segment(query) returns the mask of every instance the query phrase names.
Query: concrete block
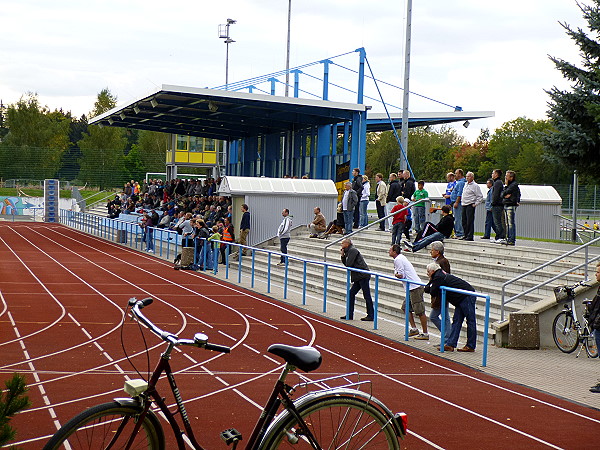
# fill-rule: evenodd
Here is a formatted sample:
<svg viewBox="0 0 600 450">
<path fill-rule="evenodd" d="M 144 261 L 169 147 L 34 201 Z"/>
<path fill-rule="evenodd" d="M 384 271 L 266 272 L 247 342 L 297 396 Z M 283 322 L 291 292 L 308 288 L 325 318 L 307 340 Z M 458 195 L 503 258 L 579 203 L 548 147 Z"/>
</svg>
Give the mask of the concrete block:
<svg viewBox="0 0 600 450">
<path fill-rule="evenodd" d="M 116 242 L 119 243 L 127 243 L 127 230 L 117 230 L 116 237 Z"/>
<path fill-rule="evenodd" d="M 518 349 L 540 349 L 539 317 L 537 313 L 529 312 L 514 312 L 509 314 L 509 326 L 508 347 Z"/>
<path fill-rule="evenodd" d="M 181 266 L 188 266 L 194 262 L 194 247 L 184 247 L 182 249 Z"/>
</svg>

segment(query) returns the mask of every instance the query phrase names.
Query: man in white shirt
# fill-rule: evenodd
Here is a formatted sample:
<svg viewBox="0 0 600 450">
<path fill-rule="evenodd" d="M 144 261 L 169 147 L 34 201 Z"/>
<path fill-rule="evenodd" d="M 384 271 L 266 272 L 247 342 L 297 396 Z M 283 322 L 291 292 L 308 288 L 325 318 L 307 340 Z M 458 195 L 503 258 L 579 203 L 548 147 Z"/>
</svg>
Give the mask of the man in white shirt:
<svg viewBox="0 0 600 450">
<path fill-rule="evenodd" d="M 292 219 L 289 215 L 289 211 L 287 208 L 282 211 L 283 220 L 278 228 L 277 235 L 280 241 L 280 250 L 282 254 L 288 254 L 287 247 L 290 240 L 291 235 L 290 233 L 292 225 Z M 285 265 L 285 257 L 282 255 L 280 261 L 277 265 Z"/>
<path fill-rule="evenodd" d="M 474 230 L 475 210 L 476 206 L 484 201 L 482 192 L 478 184 L 474 180 L 474 176 L 473 172 L 467 172 L 466 177 L 466 183 L 464 186 L 461 198 L 462 212 L 462 223 L 464 235 L 458 239 L 469 241 L 473 241 Z"/>
<path fill-rule="evenodd" d="M 386 216 L 385 210 L 387 195 L 388 192 L 386 183 L 383 180 L 383 174 L 377 172 L 376 177 L 377 186 L 376 191 L 376 205 L 378 217 L 380 219 Z M 385 231 L 385 224 L 386 220 L 379 223 L 379 231 Z"/>
<path fill-rule="evenodd" d="M 424 286 L 419 284 L 410 283 L 410 297 L 409 320 L 411 328 L 409 331 L 409 336 L 413 336 L 419 340 L 429 340 L 427 324 L 428 317 L 425 313 L 425 307 L 423 295 L 424 293 Z M 390 247 L 388 254 L 394 259 L 394 274 L 396 278 L 422 283 L 414 267 L 406 257 L 401 253 L 402 249 L 399 244 L 395 244 Z M 418 316 L 424 332 L 419 333 L 414 320 L 413 312 Z M 405 312 L 406 298 L 402 305 L 402 311 Z M 405 285 L 403 280 L 403 286 Z"/>
</svg>

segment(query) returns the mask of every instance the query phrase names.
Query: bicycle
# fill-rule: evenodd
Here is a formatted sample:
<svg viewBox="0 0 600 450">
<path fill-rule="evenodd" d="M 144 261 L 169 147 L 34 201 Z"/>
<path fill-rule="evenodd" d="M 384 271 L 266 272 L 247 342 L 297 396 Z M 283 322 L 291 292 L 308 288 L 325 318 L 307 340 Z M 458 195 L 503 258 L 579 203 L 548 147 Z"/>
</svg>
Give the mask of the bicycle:
<svg viewBox="0 0 600 450">
<path fill-rule="evenodd" d="M 589 318 L 588 308 L 591 301 L 586 299 L 582 302 L 585 308 L 583 316 L 583 327 L 578 320 L 575 304 L 575 288 L 579 286 L 587 286 L 583 281 L 571 286 L 560 286 L 553 288 L 557 303 L 564 302 L 563 310 L 556 316 L 553 322 L 552 330 L 554 341 L 558 348 L 565 353 L 571 353 L 575 351 L 580 344 L 580 348 L 576 356 L 578 358 L 584 347 L 589 358 L 594 358 L 598 357 L 598 350 L 594 336 L 587 319 Z"/>
<path fill-rule="evenodd" d="M 307 372 L 315 370 L 321 365 L 322 357 L 318 350 L 310 346 L 296 347 L 280 344 L 272 344 L 267 351 L 284 359 L 285 365 L 267 401 L 246 445 L 246 449 L 273 449 L 292 445 L 296 448 L 328 449 L 339 448 L 399 449 L 399 438 L 403 439 L 407 429 L 407 416 L 403 413 L 393 414 L 384 404 L 369 393 L 360 390 L 367 382 L 363 381 L 330 388 L 331 379 L 347 379 L 350 374 L 290 386 L 285 383 L 287 375 L 297 369 Z M 131 307 L 131 317 L 165 341 L 167 345 L 148 381 L 141 379 L 125 381 L 125 391 L 132 397 L 114 399 L 114 401 L 98 405 L 81 412 L 61 427 L 45 446 L 43 450 L 68 449 L 127 449 L 132 448 L 165 449 L 165 435 L 156 411 L 162 414 L 172 429 L 179 449 L 184 449 L 184 441 L 195 449 L 202 449 L 194 435 L 186 409 L 169 362 L 172 350 L 178 346 L 192 346 L 229 354 L 230 347 L 209 343 L 206 334 L 196 333 L 193 339 L 182 339 L 155 326 L 140 310 L 152 303 L 151 297 L 140 301 L 132 297 L 125 312 Z M 164 372 L 176 403 L 176 410 L 171 412 L 157 388 L 157 382 Z M 221 432 L 220 437 L 234 449 L 243 438 L 238 431 L 232 428 Z M 292 398 L 297 389 L 317 385 L 322 389 L 308 392 L 294 400 Z M 183 422 L 184 430 L 181 430 L 175 415 Z"/>
</svg>

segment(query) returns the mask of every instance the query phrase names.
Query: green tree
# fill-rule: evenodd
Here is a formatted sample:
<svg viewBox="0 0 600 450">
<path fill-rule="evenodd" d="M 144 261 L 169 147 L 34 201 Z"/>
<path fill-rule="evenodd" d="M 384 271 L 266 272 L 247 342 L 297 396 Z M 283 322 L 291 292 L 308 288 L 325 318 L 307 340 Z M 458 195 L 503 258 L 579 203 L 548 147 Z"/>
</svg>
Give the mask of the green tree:
<svg viewBox="0 0 600 450">
<path fill-rule="evenodd" d="M 366 145 L 366 160 L 367 174 L 371 175 L 375 173 L 380 172 L 386 176 L 393 171 L 398 171 L 399 165 L 400 147 L 394 135 L 391 131 L 376 133 L 368 133 Z"/>
<path fill-rule="evenodd" d="M 2 447 L 15 438 L 16 432 L 9 424 L 10 419 L 19 412 L 30 406 L 29 398 L 25 395 L 28 389 L 25 381 L 25 377 L 19 374 L 14 374 L 13 377 L 5 382 L 6 390 L 0 392 L 0 447 Z"/>
<path fill-rule="evenodd" d="M 413 128 L 409 130 L 408 149 L 408 158 L 413 172 L 416 178 L 423 179 L 430 181 L 444 181 L 447 172 L 453 168 L 454 164 L 454 154 L 460 149 L 463 144 L 463 138 L 459 136 L 455 129 L 448 126 L 442 126 L 438 128 L 424 127 Z"/>
<path fill-rule="evenodd" d="M 494 132 L 490 139 L 487 155 L 490 165 L 485 164 L 486 172 L 479 175 L 489 177 L 492 168 L 499 168 L 503 170 L 511 169 L 517 171 L 519 178 L 519 182 L 532 184 L 553 183 L 559 182 L 566 173 L 559 162 L 548 151 L 544 143 L 544 137 L 553 132 L 552 124 L 546 120 L 533 120 L 524 117 L 520 117 L 514 120 L 506 122 Z"/>
<path fill-rule="evenodd" d="M 61 110 L 51 111 L 46 107 L 40 105 L 36 94 L 29 93 L 14 104 L 7 106 L 5 125 L 8 131 L 2 142 L 0 149 L 0 167 L 1 175 L 6 178 L 33 178 L 40 179 L 54 177 L 59 169 L 62 155 L 69 146 L 69 129 L 71 121 L 70 113 L 65 113 Z"/>
<path fill-rule="evenodd" d="M 600 69 L 600 43 L 597 38 L 600 31 L 600 0 L 594 0 L 588 5 L 577 3 L 588 25 L 590 36 L 581 28 L 575 30 L 565 23 L 561 23 L 567 34 L 579 48 L 582 59 L 581 67 L 556 57 L 549 57 L 564 77 L 572 83 L 571 90 L 560 90 L 555 86 L 547 92 L 550 97 L 548 114 L 555 129 L 547 133 L 544 140 L 549 150 L 567 167 L 588 175 L 593 179 L 600 180 Z"/>
<path fill-rule="evenodd" d="M 103 127 L 91 125 L 78 143 L 81 153 L 79 180 L 101 188 L 122 186 L 123 182 L 129 178 L 125 165 L 124 151 L 127 145 L 124 129 L 115 127 Z M 115 107 L 117 99 L 112 95 L 108 89 L 103 89 L 99 94 L 90 115 L 97 116 Z"/>
</svg>

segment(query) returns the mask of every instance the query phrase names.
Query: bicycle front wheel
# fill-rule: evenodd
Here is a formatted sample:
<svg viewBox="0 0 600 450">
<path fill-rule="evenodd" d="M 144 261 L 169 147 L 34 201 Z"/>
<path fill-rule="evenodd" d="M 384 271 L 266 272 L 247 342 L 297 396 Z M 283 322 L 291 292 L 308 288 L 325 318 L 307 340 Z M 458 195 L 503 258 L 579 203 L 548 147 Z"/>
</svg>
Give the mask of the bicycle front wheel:
<svg viewBox="0 0 600 450">
<path fill-rule="evenodd" d="M 556 316 L 554 320 L 552 330 L 554 341 L 557 346 L 562 352 L 571 353 L 577 348 L 579 340 L 577 331 L 574 327 L 573 315 L 566 311 L 563 311 Z"/>
<path fill-rule="evenodd" d="M 596 343 L 595 337 L 593 333 L 600 332 L 600 330 L 596 330 L 591 334 L 587 327 L 584 330 L 584 341 L 586 352 L 589 357 L 594 358 L 598 357 L 598 349 Z"/>
<path fill-rule="evenodd" d="M 391 423 L 375 406 L 361 398 L 343 397 L 331 397 L 305 406 L 298 411 L 309 430 L 322 449 L 360 449 L 365 448 L 378 450 L 383 449 L 399 449 L 398 439 Z M 260 448 L 265 449 L 285 448 L 304 449 L 309 449 L 313 448 L 309 440 L 303 433 L 295 418 L 290 413 L 288 419 L 266 436 Z"/>
<path fill-rule="evenodd" d="M 43 450 L 73 449 L 124 449 L 131 435 L 138 418 L 140 411 L 136 406 L 121 405 L 116 401 L 95 406 L 77 415 L 63 426 L 48 442 Z M 146 416 L 130 448 L 139 449 L 163 450 L 165 446 L 163 429 L 155 414 L 150 411 Z"/>
</svg>

